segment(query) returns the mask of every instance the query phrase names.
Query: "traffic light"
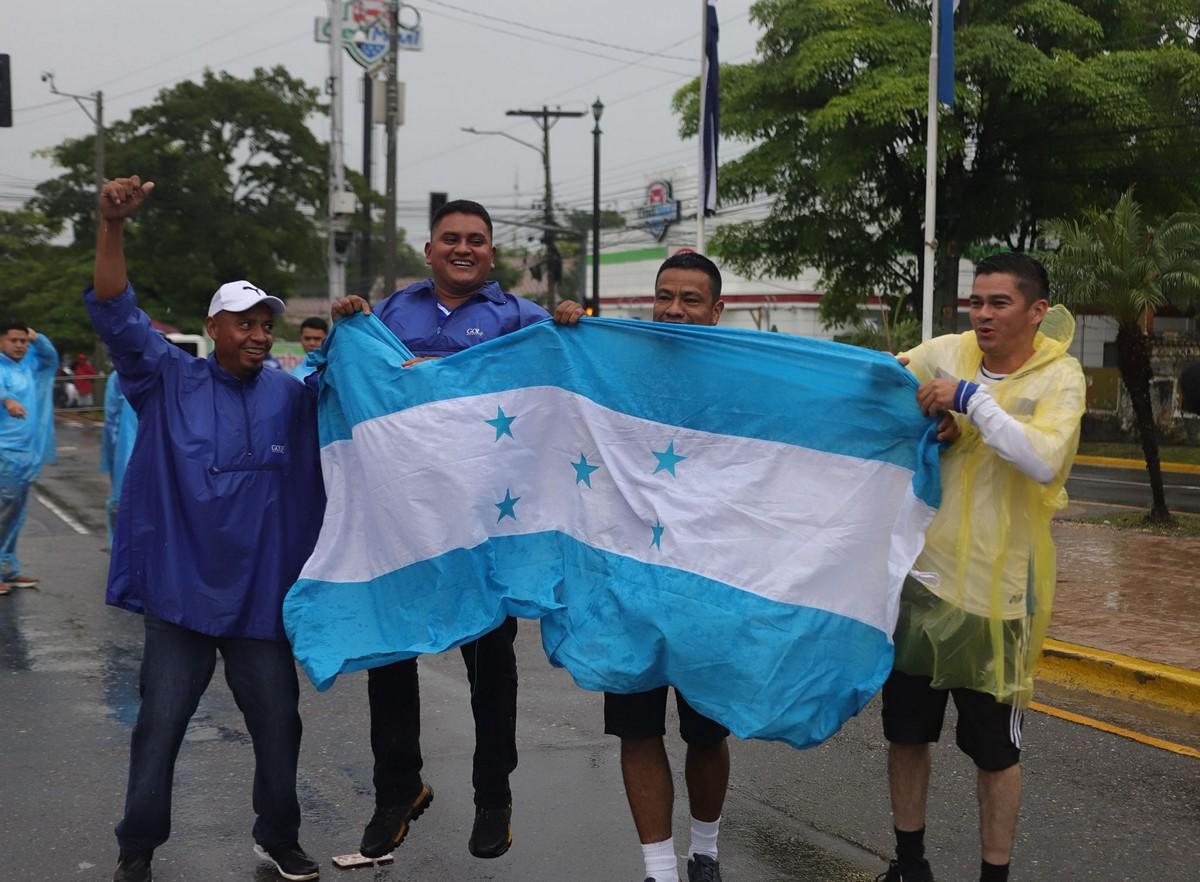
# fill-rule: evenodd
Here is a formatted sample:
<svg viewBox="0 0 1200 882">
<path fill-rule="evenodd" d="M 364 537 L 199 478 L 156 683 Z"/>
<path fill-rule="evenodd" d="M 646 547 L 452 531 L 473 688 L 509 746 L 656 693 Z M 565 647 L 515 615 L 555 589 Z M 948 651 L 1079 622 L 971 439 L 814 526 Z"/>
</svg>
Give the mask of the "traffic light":
<svg viewBox="0 0 1200 882">
<path fill-rule="evenodd" d="M 12 97 L 10 56 L 6 54 L 0 54 L 0 127 L 12 127 Z"/>
<path fill-rule="evenodd" d="M 429 197 L 429 225 L 432 232 L 433 220 L 436 214 L 448 201 L 448 194 L 444 192 L 430 192 Z"/>
</svg>

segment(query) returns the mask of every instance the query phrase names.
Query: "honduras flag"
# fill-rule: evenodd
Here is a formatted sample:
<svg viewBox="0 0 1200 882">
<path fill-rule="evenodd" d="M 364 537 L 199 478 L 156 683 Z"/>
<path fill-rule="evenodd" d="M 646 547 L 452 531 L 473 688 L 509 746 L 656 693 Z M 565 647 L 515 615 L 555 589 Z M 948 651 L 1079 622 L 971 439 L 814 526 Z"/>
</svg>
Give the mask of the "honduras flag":
<svg viewBox="0 0 1200 882">
<path fill-rule="evenodd" d="M 823 341 L 751 331 L 590 318 L 566 329 L 545 321 L 437 361 L 402 368 L 411 354 L 376 317 L 360 315 L 338 322 L 327 344 L 319 411 L 322 465 L 328 501 L 319 542 L 284 603 L 284 620 L 296 657 L 318 689 L 330 687 L 336 675 L 455 647 L 495 629 L 508 615 L 540 619 L 545 654 L 586 689 L 633 693 L 672 683 L 696 709 L 744 737 L 779 739 L 803 748 L 828 738 L 877 691 L 891 668 L 900 585 L 917 556 L 940 494 L 935 426 L 915 404 L 916 380 L 890 356 Z"/>
</svg>

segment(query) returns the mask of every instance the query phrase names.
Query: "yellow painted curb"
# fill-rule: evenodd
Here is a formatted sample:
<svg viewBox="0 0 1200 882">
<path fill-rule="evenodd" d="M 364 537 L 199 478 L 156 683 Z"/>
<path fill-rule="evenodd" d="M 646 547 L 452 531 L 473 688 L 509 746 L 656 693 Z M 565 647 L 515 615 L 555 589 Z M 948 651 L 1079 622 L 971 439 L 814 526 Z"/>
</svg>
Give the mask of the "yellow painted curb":
<svg viewBox="0 0 1200 882">
<path fill-rule="evenodd" d="M 1102 456 L 1079 455 L 1075 456 L 1075 463 L 1083 465 L 1103 466 L 1143 470 L 1147 467 L 1144 460 Z M 1163 472 L 1190 474 L 1200 474 L 1200 465 L 1196 465 L 1180 463 L 1161 462 L 1160 467 Z"/>
<path fill-rule="evenodd" d="M 1187 714 L 1200 715 L 1200 673 L 1093 648 L 1047 639 L 1043 648 L 1037 672 L 1038 677 L 1056 684 L 1093 693 L 1153 704 Z"/>
</svg>

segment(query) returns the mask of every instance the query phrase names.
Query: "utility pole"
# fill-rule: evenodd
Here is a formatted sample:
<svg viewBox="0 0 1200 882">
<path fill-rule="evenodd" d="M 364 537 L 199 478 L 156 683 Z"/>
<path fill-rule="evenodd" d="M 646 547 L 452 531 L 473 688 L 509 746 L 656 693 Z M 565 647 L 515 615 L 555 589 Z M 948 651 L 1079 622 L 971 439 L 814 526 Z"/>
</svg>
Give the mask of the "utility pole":
<svg viewBox="0 0 1200 882">
<path fill-rule="evenodd" d="M 545 105 L 539 110 L 506 110 L 506 116 L 519 116 L 533 118 L 542 130 L 543 140 L 542 154 L 544 170 L 544 204 L 543 220 L 545 228 L 543 238 L 546 254 L 546 270 L 548 298 L 550 307 L 554 307 L 557 301 L 557 285 L 561 278 L 561 257 L 558 251 L 556 238 L 557 225 L 554 218 L 551 173 L 549 132 L 559 119 L 572 117 L 576 118 L 585 116 L 585 111 L 564 111 L 560 109 L 551 110 Z"/>
<path fill-rule="evenodd" d="M 595 123 L 593 130 L 593 206 L 592 229 L 592 315 L 600 316 L 599 262 L 600 258 L 600 231 L 601 221 L 600 198 L 600 137 L 602 133 L 599 124 L 604 108 L 603 104 L 598 96 L 591 108 Z"/>
<path fill-rule="evenodd" d="M 57 90 L 52 72 L 42 72 L 41 80 L 48 83 L 52 94 L 73 98 L 85 114 L 95 124 L 94 153 L 94 177 L 97 195 L 97 224 L 99 224 L 99 195 L 105 181 L 105 138 L 103 118 L 103 93 L 99 90 L 89 95 L 78 95 Z M 84 101 L 93 102 L 95 113 L 89 110 Z"/>
<path fill-rule="evenodd" d="M 373 106 L 373 94 L 374 80 L 370 71 L 363 74 L 363 173 L 366 183 L 367 197 L 362 204 L 362 218 L 363 230 L 360 248 L 360 281 L 357 288 L 365 297 L 369 297 L 373 279 L 371 263 L 372 215 L 371 208 L 372 178 Z"/>
<path fill-rule="evenodd" d="M 394 289 L 397 275 L 396 258 L 396 177 L 397 155 L 398 98 L 398 75 L 397 66 L 398 56 L 399 0 L 388 0 L 387 12 L 388 48 L 386 84 L 386 190 L 385 225 L 384 292 L 390 294 Z"/>
<path fill-rule="evenodd" d="M 345 239 L 343 209 L 345 202 L 344 152 L 342 91 L 343 3 L 339 0 L 328 0 L 330 23 L 330 72 L 329 81 L 331 133 L 330 146 L 330 170 L 328 186 L 328 235 L 327 252 L 328 274 L 328 295 L 331 303 L 345 296 Z"/>
</svg>

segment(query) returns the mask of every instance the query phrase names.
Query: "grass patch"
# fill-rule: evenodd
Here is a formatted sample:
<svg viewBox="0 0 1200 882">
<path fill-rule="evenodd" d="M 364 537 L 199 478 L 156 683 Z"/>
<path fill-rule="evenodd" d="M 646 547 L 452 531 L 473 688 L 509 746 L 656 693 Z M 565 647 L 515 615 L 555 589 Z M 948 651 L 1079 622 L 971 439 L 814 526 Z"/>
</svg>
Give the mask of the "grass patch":
<svg viewBox="0 0 1200 882">
<path fill-rule="evenodd" d="M 1163 536 L 1188 537 L 1200 537 L 1200 517 L 1182 514 L 1174 514 L 1172 523 L 1147 522 L 1148 512 L 1140 511 L 1133 511 L 1093 516 L 1069 520 L 1074 522 L 1106 526 L 1123 530 L 1129 530 Z"/>
<path fill-rule="evenodd" d="M 1117 442 L 1081 442 L 1078 453 L 1082 455 L 1112 457 L 1137 460 L 1144 463 L 1144 456 L 1140 444 Z M 1200 465 L 1200 446 L 1169 445 L 1160 447 L 1160 460 L 1164 462 Z"/>
</svg>

